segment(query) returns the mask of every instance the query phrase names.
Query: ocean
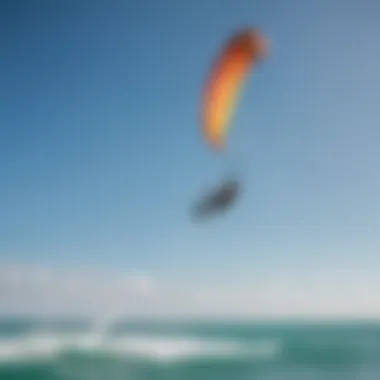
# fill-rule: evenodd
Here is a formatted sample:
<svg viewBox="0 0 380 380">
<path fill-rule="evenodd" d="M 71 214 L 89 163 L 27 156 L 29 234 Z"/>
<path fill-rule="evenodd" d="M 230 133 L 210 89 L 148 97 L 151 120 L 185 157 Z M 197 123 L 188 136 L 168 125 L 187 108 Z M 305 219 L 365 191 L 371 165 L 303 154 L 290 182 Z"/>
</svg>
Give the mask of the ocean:
<svg viewBox="0 0 380 380">
<path fill-rule="evenodd" d="M 370 323 L 324 323 L 316 324 L 296 322 L 278 323 L 165 322 L 122 322 L 106 325 L 94 324 L 84 321 L 53 321 L 9 319 L 0 322 L 0 380 L 33 380 L 116 380 L 120 379 L 137 380 L 293 380 L 380 380 L 380 324 Z"/>
</svg>

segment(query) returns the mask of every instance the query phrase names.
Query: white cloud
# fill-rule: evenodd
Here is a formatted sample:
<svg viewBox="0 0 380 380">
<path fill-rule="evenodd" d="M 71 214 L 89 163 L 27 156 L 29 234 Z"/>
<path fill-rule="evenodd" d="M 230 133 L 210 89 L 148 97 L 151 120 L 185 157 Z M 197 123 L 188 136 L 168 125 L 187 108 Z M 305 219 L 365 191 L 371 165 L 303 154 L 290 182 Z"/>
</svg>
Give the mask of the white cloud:
<svg viewBox="0 0 380 380">
<path fill-rule="evenodd" d="M 365 274 L 336 272 L 312 272 L 296 275 L 291 273 L 260 279 L 254 279 L 249 283 L 225 283 L 215 284 L 187 283 L 160 279 L 160 281 L 146 274 L 128 274 L 116 271 L 105 271 L 86 269 L 47 268 L 36 266 L 2 265 L 0 269 L 0 313 L 79 314 L 94 314 L 106 316 L 119 315 L 133 316 L 140 315 L 150 316 L 189 317 L 202 316 L 213 317 L 290 317 L 297 316 L 320 317 L 367 317 L 380 316 L 380 304 L 379 299 L 380 279 Z"/>
</svg>

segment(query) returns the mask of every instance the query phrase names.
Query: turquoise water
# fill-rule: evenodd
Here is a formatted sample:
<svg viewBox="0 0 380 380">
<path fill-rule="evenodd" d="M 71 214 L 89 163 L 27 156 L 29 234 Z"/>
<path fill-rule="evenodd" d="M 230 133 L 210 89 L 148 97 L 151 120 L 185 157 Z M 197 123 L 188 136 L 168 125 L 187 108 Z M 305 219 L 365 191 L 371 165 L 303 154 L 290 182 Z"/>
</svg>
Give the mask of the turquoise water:
<svg viewBox="0 0 380 380">
<path fill-rule="evenodd" d="M 27 320 L 9 320 L 0 322 L 0 379 L 73 380 L 107 379 L 156 380 L 189 380 L 216 379 L 220 380 L 277 379 L 308 380 L 337 379 L 380 380 L 380 324 L 320 324 L 292 323 L 282 324 L 172 323 L 122 323 L 106 326 L 98 326 L 87 323 L 60 322 L 50 323 Z"/>
</svg>

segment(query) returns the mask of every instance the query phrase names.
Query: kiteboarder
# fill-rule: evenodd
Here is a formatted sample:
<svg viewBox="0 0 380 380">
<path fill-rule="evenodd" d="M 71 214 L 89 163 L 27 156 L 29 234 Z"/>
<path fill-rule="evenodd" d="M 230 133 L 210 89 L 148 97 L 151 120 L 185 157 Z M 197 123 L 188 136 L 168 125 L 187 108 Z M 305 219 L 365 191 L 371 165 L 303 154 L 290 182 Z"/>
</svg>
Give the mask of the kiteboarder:
<svg viewBox="0 0 380 380">
<path fill-rule="evenodd" d="M 269 43 L 266 37 L 257 29 L 248 28 L 238 31 L 232 35 L 222 48 L 217 58 L 213 63 L 205 82 L 201 104 L 201 121 L 200 125 L 203 137 L 209 149 L 221 157 L 227 157 L 228 145 L 228 138 L 230 131 L 233 117 L 237 107 L 239 99 L 249 74 L 254 69 L 266 58 L 269 52 Z M 218 212 L 225 211 L 234 204 L 241 191 L 241 184 L 236 180 L 227 179 L 216 189 L 202 198 L 196 205 L 192 214 L 198 219 L 206 218 Z"/>
<path fill-rule="evenodd" d="M 197 219 L 203 219 L 211 216 L 218 212 L 222 212 L 226 210 L 234 204 L 241 191 L 241 186 L 239 182 L 235 180 L 227 180 L 215 189 L 210 193 L 203 197 L 196 205 L 193 211 L 193 216 Z"/>
</svg>

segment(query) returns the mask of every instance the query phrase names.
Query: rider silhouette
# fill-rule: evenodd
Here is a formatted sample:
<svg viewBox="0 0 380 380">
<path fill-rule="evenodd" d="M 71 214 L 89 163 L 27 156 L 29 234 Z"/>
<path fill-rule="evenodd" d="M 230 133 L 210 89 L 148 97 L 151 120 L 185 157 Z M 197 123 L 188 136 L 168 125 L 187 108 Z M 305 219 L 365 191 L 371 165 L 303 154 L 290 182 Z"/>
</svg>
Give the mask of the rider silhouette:
<svg viewBox="0 0 380 380">
<path fill-rule="evenodd" d="M 196 205 L 194 214 L 198 218 L 202 218 L 210 216 L 216 212 L 220 212 L 225 210 L 232 205 L 237 198 L 241 190 L 241 187 L 238 181 L 229 179 L 220 185 L 216 190 L 212 191 L 212 193 L 207 195 Z"/>
</svg>

